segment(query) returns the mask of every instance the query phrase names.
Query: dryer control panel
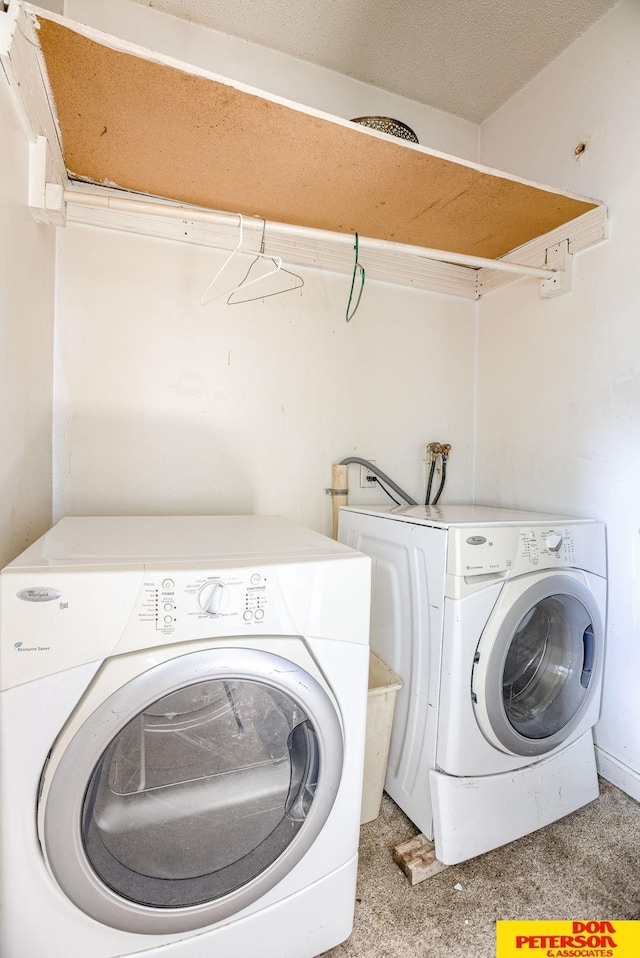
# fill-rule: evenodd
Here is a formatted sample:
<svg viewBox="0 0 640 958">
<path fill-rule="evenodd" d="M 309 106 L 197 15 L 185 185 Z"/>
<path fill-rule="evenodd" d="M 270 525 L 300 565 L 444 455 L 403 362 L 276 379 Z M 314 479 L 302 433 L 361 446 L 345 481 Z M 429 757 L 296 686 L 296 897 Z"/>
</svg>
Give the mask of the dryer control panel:
<svg viewBox="0 0 640 958">
<path fill-rule="evenodd" d="M 281 598 L 275 570 L 271 568 L 226 570 L 213 573 L 194 571 L 188 573 L 174 572 L 167 574 L 146 573 L 139 595 L 134 615 L 137 622 L 170 637 L 178 628 L 190 637 L 200 634 L 236 634 L 268 626 L 273 612 L 279 619 L 282 615 Z"/>
<path fill-rule="evenodd" d="M 526 526 L 460 526 L 450 528 L 447 557 L 447 574 L 468 579 L 479 576 L 507 577 L 550 568 L 577 568 L 604 576 L 606 572 L 603 524 L 588 520 L 555 525 L 539 523 Z"/>
</svg>

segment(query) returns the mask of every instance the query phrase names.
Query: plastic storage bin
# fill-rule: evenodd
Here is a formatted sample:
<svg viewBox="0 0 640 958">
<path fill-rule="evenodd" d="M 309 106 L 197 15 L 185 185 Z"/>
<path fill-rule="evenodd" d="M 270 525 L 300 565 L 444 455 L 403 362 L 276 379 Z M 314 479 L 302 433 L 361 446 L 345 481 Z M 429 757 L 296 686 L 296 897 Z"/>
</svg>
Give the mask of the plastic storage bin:
<svg viewBox="0 0 640 958">
<path fill-rule="evenodd" d="M 361 824 L 374 820 L 379 816 L 389 751 L 391 732 L 397 692 L 402 686 L 402 680 L 374 654 L 370 653 L 364 770 L 363 791 L 361 814 Z"/>
</svg>

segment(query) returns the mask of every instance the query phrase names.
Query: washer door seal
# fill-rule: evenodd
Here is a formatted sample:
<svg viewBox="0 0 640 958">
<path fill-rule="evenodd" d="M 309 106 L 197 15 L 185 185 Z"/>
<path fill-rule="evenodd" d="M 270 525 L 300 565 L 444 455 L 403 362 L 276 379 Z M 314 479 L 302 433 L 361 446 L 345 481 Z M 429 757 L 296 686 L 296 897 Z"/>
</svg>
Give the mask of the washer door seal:
<svg viewBox="0 0 640 958">
<path fill-rule="evenodd" d="M 187 654 L 157 666 L 126 683 L 100 705 L 74 735 L 54 771 L 45 800 L 42 841 L 48 866 L 65 894 L 87 914 L 106 925 L 126 931 L 151 934 L 168 934 L 205 927 L 230 916 L 259 899 L 291 870 L 318 836 L 333 806 L 342 773 L 343 748 L 341 723 L 330 697 L 318 681 L 298 665 L 264 650 L 220 648 Z"/>
</svg>

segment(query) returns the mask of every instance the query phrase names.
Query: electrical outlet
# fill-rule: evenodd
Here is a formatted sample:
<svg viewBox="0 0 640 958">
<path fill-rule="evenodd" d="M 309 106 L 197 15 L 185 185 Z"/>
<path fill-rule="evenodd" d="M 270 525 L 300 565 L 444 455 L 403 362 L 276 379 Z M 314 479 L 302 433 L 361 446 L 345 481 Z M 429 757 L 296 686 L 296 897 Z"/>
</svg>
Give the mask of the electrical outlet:
<svg viewBox="0 0 640 958">
<path fill-rule="evenodd" d="M 376 483 L 376 478 L 374 473 L 366 467 L 361 465 L 360 468 L 360 488 L 365 489 L 374 487 Z M 376 464 L 376 460 L 372 459 L 366 460 L 370 462 L 374 465 Z"/>
</svg>

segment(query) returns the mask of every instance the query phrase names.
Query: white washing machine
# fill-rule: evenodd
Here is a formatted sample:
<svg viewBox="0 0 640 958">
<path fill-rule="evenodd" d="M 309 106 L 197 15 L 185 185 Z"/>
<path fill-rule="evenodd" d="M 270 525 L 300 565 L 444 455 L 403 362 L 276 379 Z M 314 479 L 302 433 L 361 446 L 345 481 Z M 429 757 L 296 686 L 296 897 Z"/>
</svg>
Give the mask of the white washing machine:
<svg viewBox="0 0 640 958">
<path fill-rule="evenodd" d="M 371 649 L 401 676 L 385 789 L 435 846 L 438 860 L 453 865 L 514 840 L 579 808 L 599 796 L 592 731 L 600 709 L 606 603 L 606 555 L 604 526 L 596 521 L 479 506 L 455 505 L 439 507 L 345 507 L 340 511 L 339 539 L 374 558 Z"/>
<path fill-rule="evenodd" d="M 310 958 L 344 940 L 352 930 L 367 699 L 370 560 L 331 540 L 279 518 L 252 517 L 141 518 L 65 518 L 12 563 L 0 575 L 0 776 L 2 783 L 0 862 L 1 958 L 119 958 L 130 955 L 169 958 Z"/>
</svg>

